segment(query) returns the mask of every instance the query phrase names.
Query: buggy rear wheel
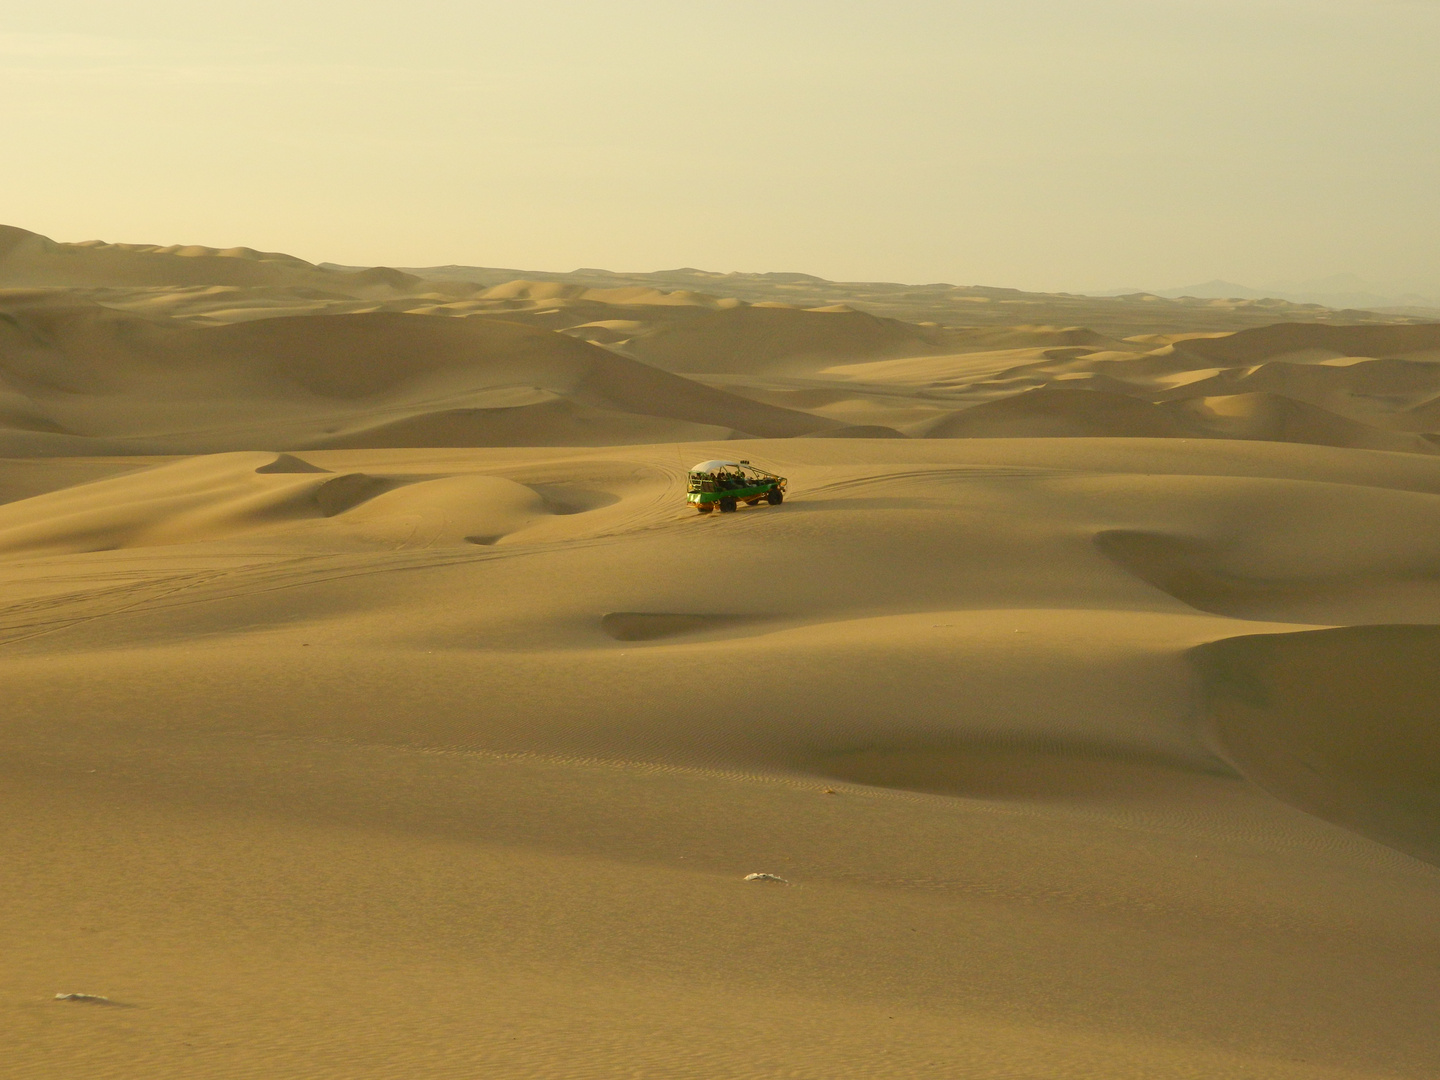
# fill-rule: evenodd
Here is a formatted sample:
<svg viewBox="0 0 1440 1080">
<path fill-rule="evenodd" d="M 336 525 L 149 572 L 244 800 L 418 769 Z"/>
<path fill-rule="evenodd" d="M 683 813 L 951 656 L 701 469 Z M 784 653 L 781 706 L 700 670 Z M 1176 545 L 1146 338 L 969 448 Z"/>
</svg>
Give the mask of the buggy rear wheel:
<svg viewBox="0 0 1440 1080">
<path fill-rule="evenodd" d="M 696 506 L 697 511 L 702 514 L 707 514 L 712 512 L 714 508 L 713 504 L 705 503 L 697 503 Z"/>
</svg>

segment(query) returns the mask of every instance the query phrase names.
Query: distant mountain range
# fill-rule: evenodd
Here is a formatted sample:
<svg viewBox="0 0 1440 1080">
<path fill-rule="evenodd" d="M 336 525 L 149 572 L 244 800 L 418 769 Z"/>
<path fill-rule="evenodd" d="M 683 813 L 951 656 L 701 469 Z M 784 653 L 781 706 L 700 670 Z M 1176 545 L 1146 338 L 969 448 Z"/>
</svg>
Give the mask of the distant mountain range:
<svg viewBox="0 0 1440 1080">
<path fill-rule="evenodd" d="M 1411 320 L 1440 321 L 1440 303 L 1376 310 L 1372 307 L 1287 300 L 1269 292 L 1215 282 L 1216 291 L 1174 290 L 1162 293 L 1131 289 L 1089 294 L 1032 292 L 1011 288 L 943 283 L 841 282 L 797 272 L 726 273 L 686 267 L 652 272 L 620 272 L 588 267 L 566 272 L 527 269 L 450 265 L 397 268 L 416 280 L 493 287 L 512 281 L 546 282 L 601 290 L 640 289 L 734 298 L 751 305 L 780 303 L 809 308 L 844 305 L 875 315 L 920 323 L 948 325 L 1081 325 L 1119 335 L 1148 332 L 1227 331 L 1285 321 L 1389 322 Z M 375 273 L 375 269 L 322 263 L 319 268 L 348 274 Z"/>
<path fill-rule="evenodd" d="M 90 242 L 61 243 L 21 228 L 0 225 L 0 291 L 41 289 L 110 308 L 206 324 L 290 315 L 403 312 L 455 315 L 486 314 L 525 319 L 553 330 L 569 330 L 586 323 L 635 320 L 638 307 L 659 314 L 750 306 L 841 313 L 847 311 L 919 325 L 921 335 L 936 328 L 1040 326 L 1084 327 L 1115 339 L 1147 334 L 1221 333 L 1277 323 L 1385 324 L 1440 321 L 1440 305 L 1426 296 L 1325 293 L 1326 303 L 1280 299 L 1275 293 L 1222 282 L 1156 293 L 1135 289 L 1096 294 L 1030 292 L 1012 288 L 944 283 L 838 282 L 803 273 L 723 273 L 687 267 L 640 273 L 587 268 L 563 272 L 455 265 L 407 268 L 314 264 L 285 254 L 242 248 Z M 1357 287 L 1358 278 L 1320 281 L 1326 288 Z M 601 328 L 585 335 L 613 338 L 620 330 Z M 1364 303 L 1399 299 L 1418 303 Z"/>
<path fill-rule="evenodd" d="M 1338 309 L 1354 309 L 1403 314 L 1440 314 L 1440 288 L 1429 288 L 1412 283 L 1380 283 L 1367 280 L 1353 274 L 1338 274 L 1297 282 L 1281 282 L 1258 288 L 1220 279 L 1181 287 L 1148 291 L 1153 295 L 1174 299 L 1189 297 L 1199 299 L 1241 299 L 1250 300 L 1273 299 Z M 1104 291 L 1095 295 L 1112 296 L 1130 295 L 1147 290 L 1123 288 Z"/>
</svg>

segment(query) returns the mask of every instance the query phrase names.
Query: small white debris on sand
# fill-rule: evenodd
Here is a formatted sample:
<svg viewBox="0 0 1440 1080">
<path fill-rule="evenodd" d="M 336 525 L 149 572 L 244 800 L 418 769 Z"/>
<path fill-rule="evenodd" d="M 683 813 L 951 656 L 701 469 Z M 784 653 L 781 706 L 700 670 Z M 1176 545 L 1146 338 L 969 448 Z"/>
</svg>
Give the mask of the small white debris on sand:
<svg viewBox="0 0 1440 1080">
<path fill-rule="evenodd" d="M 56 993 L 54 1000 L 61 1001 L 71 1001 L 96 1004 L 118 1004 L 106 996 L 82 993 Z"/>
<path fill-rule="evenodd" d="M 788 880 L 779 876 L 767 873 L 750 873 L 744 879 L 745 881 L 764 882 L 768 882 L 784 884 L 789 884 Z"/>
</svg>

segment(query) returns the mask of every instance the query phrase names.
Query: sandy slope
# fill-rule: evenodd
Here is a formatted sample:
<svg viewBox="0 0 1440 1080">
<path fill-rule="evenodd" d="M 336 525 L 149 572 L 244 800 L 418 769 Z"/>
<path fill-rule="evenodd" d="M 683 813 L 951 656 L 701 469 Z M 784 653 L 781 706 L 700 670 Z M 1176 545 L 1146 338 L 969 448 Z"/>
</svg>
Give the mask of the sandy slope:
<svg viewBox="0 0 1440 1080">
<path fill-rule="evenodd" d="M 755 306 L 707 307 L 694 297 L 668 307 L 645 298 L 584 300 L 637 318 L 586 323 L 620 330 L 585 341 L 511 308 L 443 318 L 427 308 L 276 317 L 196 327 L 165 316 L 118 311 L 63 291 L 29 289 L 0 293 L 0 451 L 12 456 L 215 452 L 264 446 L 287 449 L 429 446 L 597 445 L 759 436 L 1013 437 L 1102 436 L 1246 439 L 1433 454 L 1440 427 L 1440 324 L 1378 327 L 1276 326 L 1224 336 L 1111 339 L 1080 328 L 943 329 L 913 326 L 856 312 Z M 680 320 L 651 312 L 698 311 Z M 538 302 L 528 287 L 518 292 L 531 307 Z"/>
<path fill-rule="evenodd" d="M 808 440 L 594 448 L 250 452 L 142 463 L 75 485 L 81 462 L 24 463 L 28 491 L 52 467 L 56 490 L 0 504 L 0 678 L 6 688 L 5 1022 L 10 1075 L 187 1076 L 1428 1077 L 1440 1052 L 1431 1006 L 1440 987 L 1440 871 L 1397 850 L 1431 857 L 1438 822 L 1425 692 L 1408 681 L 1435 648 L 1428 629 L 1377 630 L 1374 624 L 1440 624 L 1440 462 L 1426 456 L 1242 442 L 1112 439 Z M 700 519 L 680 503 L 682 467 L 720 451 L 766 460 L 792 478 L 786 505 Z M 124 1006 L 47 1001 L 58 992 L 105 994 Z M 1308 648 L 1337 625 L 1363 648 Z M 1356 707 L 1373 715 L 1356 758 Z M 776 873 L 790 885 L 744 883 L 749 872 Z"/>
<path fill-rule="evenodd" d="M 0 326 L 0 449 L 9 454 L 192 453 L 266 445 L 283 447 L 599 444 L 750 435 L 791 436 L 837 426 L 839 422 L 736 397 L 553 332 L 501 320 L 431 318 L 407 314 L 308 315 L 198 328 L 118 313 L 95 305 L 32 296 L 14 299 Z"/>
</svg>

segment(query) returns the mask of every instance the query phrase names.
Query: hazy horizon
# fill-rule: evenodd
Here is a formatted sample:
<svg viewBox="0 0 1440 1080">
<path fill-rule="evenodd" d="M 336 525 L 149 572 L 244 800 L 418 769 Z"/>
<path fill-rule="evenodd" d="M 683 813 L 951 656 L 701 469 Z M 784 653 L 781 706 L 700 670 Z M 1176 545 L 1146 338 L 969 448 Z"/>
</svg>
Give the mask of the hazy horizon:
<svg viewBox="0 0 1440 1080">
<path fill-rule="evenodd" d="M 1131 286 L 1158 291 L 1219 278 L 1257 288 L 1350 273 L 1388 289 L 1440 293 L 1432 183 L 1440 153 L 1433 138 L 1440 101 L 1430 50 L 1440 18 L 1436 2 L 1194 0 L 1159 6 L 1124 0 L 1077 5 L 1038 0 L 1012 5 L 789 3 L 547 5 L 543 10 L 422 0 L 399 19 L 376 3 L 288 5 L 262 0 L 239 15 L 156 2 L 64 1 L 0 16 L 0 81 L 12 100 L 3 122 L 9 145 L 38 151 L 12 155 L 0 186 L 6 222 L 60 239 L 261 247 L 316 261 L 361 264 L 799 271 L 835 280 L 941 281 L 1087 293 Z"/>
</svg>

